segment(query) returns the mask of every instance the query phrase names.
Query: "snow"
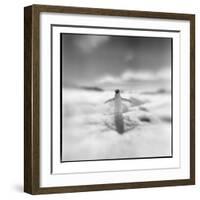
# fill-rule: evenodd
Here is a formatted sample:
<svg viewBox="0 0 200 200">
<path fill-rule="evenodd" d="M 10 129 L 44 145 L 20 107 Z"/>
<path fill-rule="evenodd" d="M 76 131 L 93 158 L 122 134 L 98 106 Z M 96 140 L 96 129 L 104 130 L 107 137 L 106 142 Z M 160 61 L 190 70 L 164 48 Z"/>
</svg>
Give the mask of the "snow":
<svg viewBox="0 0 200 200">
<path fill-rule="evenodd" d="M 120 134 L 117 130 L 114 114 L 114 106 L 113 102 L 105 104 L 105 101 L 114 97 L 114 91 L 92 91 L 73 89 L 63 89 L 63 106 L 62 157 L 62 161 L 88 160 L 109 159 L 156 157 L 171 156 L 171 95 L 169 92 L 159 93 L 152 93 L 132 92 L 131 90 L 125 91 L 120 95 L 124 98 L 130 99 L 133 103 L 124 102 L 124 108 L 122 118 L 118 119 L 124 126 L 124 132 Z"/>
</svg>

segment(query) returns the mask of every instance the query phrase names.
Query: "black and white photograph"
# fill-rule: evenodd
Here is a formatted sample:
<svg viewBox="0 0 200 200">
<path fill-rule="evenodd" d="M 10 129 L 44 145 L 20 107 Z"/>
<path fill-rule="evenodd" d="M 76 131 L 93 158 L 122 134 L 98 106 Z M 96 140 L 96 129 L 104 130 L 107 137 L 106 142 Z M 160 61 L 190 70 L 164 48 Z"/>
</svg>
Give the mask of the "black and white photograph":
<svg viewBox="0 0 200 200">
<path fill-rule="evenodd" d="M 173 153 L 172 148 L 172 63 L 172 38 L 147 37 L 131 36 L 119 36 L 80 34 L 61 33 L 61 49 L 62 103 L 61 158 L 61 162 L 72 161 L 80 161 L 122 159 L 159 158 L 172 157 Z"/>
<path fill-rule="evenodd" d="M 39 194 L 62 193 L 123 189 L 186 185 L 195 185 L 195 180 L 195 20 L 195 14 L 145 11 L 139 10 L 124 10 L 78 7 L 72 7 L 48 5 L 31 5 L 24 8 L 24 154 L 24 191 L 30 194 Z"/>
</svg>

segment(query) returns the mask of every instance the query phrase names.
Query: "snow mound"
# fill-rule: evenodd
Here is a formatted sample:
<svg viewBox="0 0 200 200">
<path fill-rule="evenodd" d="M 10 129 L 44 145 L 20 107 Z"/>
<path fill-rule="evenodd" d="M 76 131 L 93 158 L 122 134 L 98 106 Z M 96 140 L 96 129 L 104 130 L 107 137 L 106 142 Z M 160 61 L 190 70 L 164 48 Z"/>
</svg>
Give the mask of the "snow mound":
<svg viewBox="0 0 200 200">
<path fill-rule="evenodd" d="M 123 113 L 117 119 L 114 114 L 114 103 L 103 104 L 107 100 L 113 98 L 114 93 L 110 91 L 97 92 L 93 91 L 70 90 L 68 91 L 63 91 L 63 115 L 62 148 L 63 161 L 85 160 L 111 159 L 153 157 L 170 156 L 171 154 L 171 96 L 168 94 L 157 94 L 159 95 L 142 94 L 130 92 L 124 92 L 121 96 L 131 100 L 131 103 L 123 103 Z"/>
</svg>

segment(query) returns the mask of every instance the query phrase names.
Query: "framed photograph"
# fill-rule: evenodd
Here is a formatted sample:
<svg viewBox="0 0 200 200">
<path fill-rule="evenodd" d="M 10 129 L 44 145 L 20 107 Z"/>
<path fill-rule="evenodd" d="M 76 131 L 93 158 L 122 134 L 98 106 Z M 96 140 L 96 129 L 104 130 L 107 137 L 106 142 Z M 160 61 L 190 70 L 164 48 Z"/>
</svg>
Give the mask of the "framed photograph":
<svg viewBox="0 0 200 200">
<path fill-rule="evenodd" d="M 33 194 L 72 192 L 118 189 L 183 185 L 190 185 L 195 183 L 195 16 L 191 14 L 185 14 L 86 8 L 39 5 L 32 5 L 24 9 L 24 113 L 24 191 Z"/>
</svg>

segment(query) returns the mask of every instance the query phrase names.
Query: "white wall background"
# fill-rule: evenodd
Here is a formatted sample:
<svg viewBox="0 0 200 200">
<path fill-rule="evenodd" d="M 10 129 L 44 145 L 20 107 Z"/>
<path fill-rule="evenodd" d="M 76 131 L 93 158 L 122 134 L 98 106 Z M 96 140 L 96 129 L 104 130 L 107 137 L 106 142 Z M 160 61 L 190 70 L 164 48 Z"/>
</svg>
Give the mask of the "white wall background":
<svg viewBox="0 0 200 200">
<path fill-rule="evenodd" d="M 155 11 L 191 13 L 196 14 L 196 86 L 200 85 L 200 71 L 199 69 L 200 61 L 199 57 L 200 53 L 199 43 L 200 43 L 200 0 L 81 0 L 37 0 L 33 1 L 29 0 L 20 1 L 14 0 L 1 1 L 0 12 L 0 89 L 1 93 L 0 102 L 0 132 L 1 136 L 0 141 L 0 199 L 49 199 L 68 199 L 72 200 L 79 199 L 85 199 L 89 200 L 98 199 L 158 199 L 166 200 L 178 198 L 182 200 L 187 199 L 191 199 L 195 200 L 200 198 L 200 125 L 196 125 L 196 168 L 197 173 L 195 186 L 184 186 L 157 188 L 110 191 L 102 192 L 93 192 L 66 194 L 45 195 L 37 196 L 33 196 L 23 193 L 23 7 L 32 4 L 49 4 L 75 6 L 107 8 L 125 9 Z M 198 103 L 200 100 L 200 90 L 198 86 L 196 89 L 196 123 L 200 122 L 200 107 Z"/>
</svg>

